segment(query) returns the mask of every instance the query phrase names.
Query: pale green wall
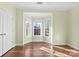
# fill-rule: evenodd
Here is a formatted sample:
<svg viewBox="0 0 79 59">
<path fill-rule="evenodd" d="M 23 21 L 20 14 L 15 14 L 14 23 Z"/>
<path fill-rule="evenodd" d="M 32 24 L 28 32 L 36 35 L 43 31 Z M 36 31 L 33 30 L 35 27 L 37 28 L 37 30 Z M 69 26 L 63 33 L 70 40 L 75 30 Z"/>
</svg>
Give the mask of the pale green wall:
<svg viewBox="0 0 79 59">
<path fill-rule="evenodd" d="M 69 14 L 68 24 L 69 22 L 68 26 L 69 24 L 68 28 L 69 32 L 68 30 L 68 37 L 69 39 L 67 41 L 69 45 L 77 49 L 79 49 L 79 6 L 76 7 L 71 9 L 68 14 Z"/>
<path fill-rule="evenodd" d="M 54 41 L 53 39 L 54 43 L 54 44 L 59 45 L 66 44 L 67 34 L 67 12 L 61 11 L 60 11 L 53 12 L 54 16 L 53 14 L 54 19 L 54 23 L 53 21 L 54 25 Z"/>
<path fill-rule="evenodd" d="M 67 12 L 63 11 L 62 12 L 60 11 L 54 11 L 56 12 L 51 12 L 53 14 L 54 26 L 54 41 L 52 41 L 56 44 L 65 44 L 66 40 L 66 32 L 67 34 L 66 26 L 67 28 L 66 23 L 66 17 L 67 19 L 66 15 L 67 17 Z M 23 16 L 22 17 L 24 11 L 25 12 L 41 12 L 39 13 L 44 12 L 49 12 L 49 11 L 33 10 L 23 9 L 21 9 L 17 8 L 17 12 L 16 10 L 17 14 L 17 28 L 16 26 L 17 30 L 17 44 L 23 44 L 23 35 L 22 37 L 23 33 L 23 28 L 22 30 L 23 26 L 23 18 L 22 20 Z"/>
<path fill-rule="evenodd" d="M 23 19 L 22 15 L 23 17 L 22 10 L 18 9 L 16 9 L 16 20 L 17 18 L 16 23 L 16 44 L 19 45 L 23 44 Z"/>
</svg>

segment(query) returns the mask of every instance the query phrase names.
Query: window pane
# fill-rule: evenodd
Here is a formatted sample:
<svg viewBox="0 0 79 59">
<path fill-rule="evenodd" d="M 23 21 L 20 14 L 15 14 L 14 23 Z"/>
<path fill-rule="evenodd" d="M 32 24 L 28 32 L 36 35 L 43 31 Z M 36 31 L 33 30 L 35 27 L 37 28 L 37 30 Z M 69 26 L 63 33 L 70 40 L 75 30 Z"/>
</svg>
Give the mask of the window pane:
<svg viewBox="0 0 79 59">
<path fill-rule="evenodd" d="M 34 35 L 40 35 L 41 33 L 41 23 L 37 22 L 34 22 Z"/>
<path fill-rule="evenodd" d="M 29 23 L 26 23 L 26 36 L 28 36 L 29 27 Z"/>
<path fill-rule="evenodd" d="M 47 20 L 45 20 L 45 36 L 49 36 L 49 21 Z"/>
</svg>

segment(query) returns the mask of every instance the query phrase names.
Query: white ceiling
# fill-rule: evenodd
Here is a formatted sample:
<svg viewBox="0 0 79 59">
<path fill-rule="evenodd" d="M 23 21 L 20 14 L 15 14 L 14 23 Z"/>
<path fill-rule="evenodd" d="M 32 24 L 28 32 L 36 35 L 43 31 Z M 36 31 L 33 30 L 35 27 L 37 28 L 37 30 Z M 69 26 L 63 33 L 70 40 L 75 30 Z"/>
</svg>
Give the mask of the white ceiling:
<svg viewBox="0 0 79 59">
<path fill-rule="evenodd" d="M 60 11 L 65 11 L 70 9 L 78 5 L 79 5 L 79 2 L 43 2 L 43 4 L 37 4 L 37 2 L 15 2 L 11 4 L 14 4 L 17 8 L 21 8 L 34 9 L 38 9 L 50 11 L 55 11 L 53 10 Z"/>
</svg>

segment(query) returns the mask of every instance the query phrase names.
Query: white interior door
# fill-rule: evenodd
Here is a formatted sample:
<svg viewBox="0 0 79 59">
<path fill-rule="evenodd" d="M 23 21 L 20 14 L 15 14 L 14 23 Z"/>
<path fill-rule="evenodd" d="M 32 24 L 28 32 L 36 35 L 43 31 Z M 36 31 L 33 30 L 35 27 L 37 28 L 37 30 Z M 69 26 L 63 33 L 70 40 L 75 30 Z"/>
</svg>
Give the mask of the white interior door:
<svg viewBox="0 0 79 59">
<path fill-rule="evenodd" d="M 13 36 L 14 32 L 14 31 L 13 27 L 14 29 L 13 22 L 14 22 L 12 18 L 12 16 L 8 11 L 6 14 L 7 20 L 6 19 L 7 23 L 7 24 L 8 25 L 4 24 L 5 26 L 4 25 L 5 29 L 7 25 L 7 29 L 6 31 L 4 28 L 4 32 L 5 31 L 7 35 L 4 37 L 8 39 L 8 50 L 12 48 L 13 46 L 14 48 L 14 34 Z M 4 38 L 4 40 L 5 40 L 5 39 Z"/>
<path fill-rule="evenodd" d="M 0 10 L 0 56 L 7 52 L 8 50 L 15 46 L 15 40 L 14 39 L 15 35 L 14 37 L 15 32 L 14 34 L 15 30 L 14 31 L 15 27 L 14 29 L 15 25 L 14 27 L 14 21 L 12 17 L 11 13 L 10 13 L 6 10 Z"/>
<path fill-rule="evenodd" d="M 2 27 L 3 33 L 3 55 L 7 50 L 8 52 L 8 24 L 7 13 L 4 11 L 3 10 L 2 17 L 2 25 L 3 29 Z"/>
<path fill-rule="evenodd" d="M 1 10 L 0 12 L 0 57 L 2 54 L 2 20 L 1 17 L 2 19 L 1 14 Z"/>
</svg>

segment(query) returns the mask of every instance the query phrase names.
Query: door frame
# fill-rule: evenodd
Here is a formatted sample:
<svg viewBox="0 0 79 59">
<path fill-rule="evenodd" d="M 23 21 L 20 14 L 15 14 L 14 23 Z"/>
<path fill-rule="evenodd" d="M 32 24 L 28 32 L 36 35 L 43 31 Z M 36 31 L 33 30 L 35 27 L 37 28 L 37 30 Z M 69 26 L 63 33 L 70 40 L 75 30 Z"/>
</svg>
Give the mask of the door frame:
<svg viewBox="0 0 79 59">
<path fill-rule="evenodd" d="M 24 34 L 24 17 L 26 15 L 28 16 L 29 15 L 30 16 L 31 15 L 32 16 L 33 14 L 39 14 L 40 15 L 40 14 L 43 14 L 43 15 L 50 15 L 51 16 L 51 25 L 52 25 L 51 30 L 52 30 L 52 33 L 51 33 L 51 42 L 50 43 L 53 44 L 53 39 L 54 37 L 53 34 L 54 34 L 53 27 L 55 27 L 53 26 L 54 23 L 53 23 L 53 13 L 50 12 L 23 12 L 23 45 L 26 44 L 24 43 L 24 36 L 25 34 Z M 32 36 L 33 36 L 33 32 L 32 32 Z M 32 27 L 34 27 L 32 26 Z M 33 24 L 32 24 L 33 25 Z M 53 36 L 53 37 L 52 36 Z"/>
</svg>

